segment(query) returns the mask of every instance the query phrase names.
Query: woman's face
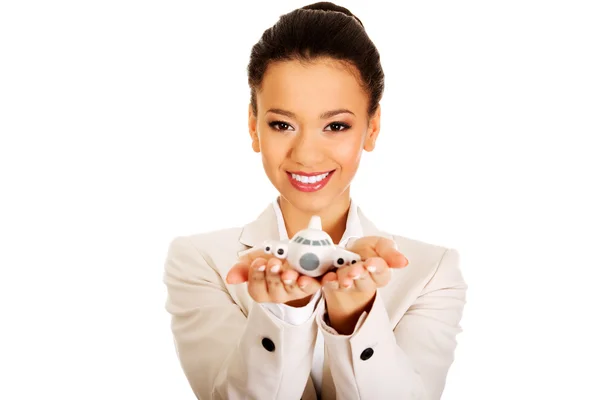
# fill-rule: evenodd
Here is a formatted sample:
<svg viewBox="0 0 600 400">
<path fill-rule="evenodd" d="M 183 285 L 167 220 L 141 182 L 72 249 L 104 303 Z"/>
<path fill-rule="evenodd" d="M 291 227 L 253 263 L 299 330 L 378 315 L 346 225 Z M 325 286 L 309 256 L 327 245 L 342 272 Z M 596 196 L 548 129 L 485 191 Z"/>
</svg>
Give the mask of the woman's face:
<svg viewBox="0 0 600 400">
<path fill-rule="evenodd" d="M 332 59 L 320 59 L 309 63 L 290 61 L 271 63 L 266 70 L 261 88 L 257 93 L 257 116 L 249 111 L 249 127 L 254 151 L 261 153 L 264 168 L 269 179 L 284 198 L 297 208 L 306 212 L 317 213 L 336 202 L 345 200 L 349 195 L 349 186 L 356 173 L 363 150 L 372 151 L 379 131 L 379 109 L 369 121 L 368 114 L 369 96 L 359 84 L 357 70 Z"/>
</svg>

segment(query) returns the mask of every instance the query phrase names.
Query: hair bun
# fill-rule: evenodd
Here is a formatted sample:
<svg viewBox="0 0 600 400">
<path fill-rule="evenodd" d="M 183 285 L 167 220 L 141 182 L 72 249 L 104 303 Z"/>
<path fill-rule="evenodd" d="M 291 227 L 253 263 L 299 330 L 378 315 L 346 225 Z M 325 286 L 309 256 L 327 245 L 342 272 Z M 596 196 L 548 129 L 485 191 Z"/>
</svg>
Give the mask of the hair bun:
<svg viewBox="0 0 600 400">
<path fill-rule="evenodd" d="M 364 26 L 360 20 L 360 19 L 355 16 L 351 11 L 346 8 L 337 5 L 331 2 L 318 2 L 303 7 L 300 9 L 311 10 L 332 11 L 336 12 L 340 12 L 344 14 L 357 20 L 364 29 Z"/>
</svg>

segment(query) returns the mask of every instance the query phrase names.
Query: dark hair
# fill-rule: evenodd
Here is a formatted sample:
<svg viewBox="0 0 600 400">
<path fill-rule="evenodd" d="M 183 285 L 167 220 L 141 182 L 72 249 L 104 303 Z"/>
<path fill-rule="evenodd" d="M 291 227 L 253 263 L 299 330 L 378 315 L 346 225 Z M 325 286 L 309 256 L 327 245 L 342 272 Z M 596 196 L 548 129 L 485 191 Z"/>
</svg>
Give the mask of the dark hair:
<svg viewBox="0 0 600 400">
<path fill-rule="evenodd" d="M 379 52 L 367 34 L 361 21 L 345 8 L 329 2 L 319 2 L 300 8 L 281 16 L 277 23 L 265 31 L 259 41 L 253 46 L 248 67 L 248 81 L 251 91 L 251 104 L 253 112 L 257 115 L 256 91 L 260 89 L 264 74 L 270 62 L 293 60 L 307 62 L 320 57 L 327 57 L 351 64 L 359 70 L 361 84 L 370 96 L 368 113 L 371 117 L 379 105 L 384 89 L 384 75 L 380 62 Z"/>
</svg>

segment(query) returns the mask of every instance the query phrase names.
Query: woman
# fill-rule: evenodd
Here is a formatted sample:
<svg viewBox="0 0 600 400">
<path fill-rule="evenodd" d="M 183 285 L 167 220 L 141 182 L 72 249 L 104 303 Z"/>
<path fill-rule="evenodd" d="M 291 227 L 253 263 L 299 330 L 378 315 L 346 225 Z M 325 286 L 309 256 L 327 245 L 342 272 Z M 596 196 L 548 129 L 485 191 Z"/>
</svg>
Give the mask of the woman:
<svg viewBox="0 0 600 400">
<path fill-rule="evenodd" d="M 261 153 L 265 172 L 281 195 L 254 221 L 243 227 L 177 238 L 171 243 L 166 263 L 165 282 L 168 289 L 167 309 L 172 316 L 172 328 L 181 365 L 198 399 L 440 399 L 452 360 L 467 288 L 459 270 L 457 251 L 378 231 L 350 198 L 349 187 L 358 167 L 362 151 L 373 151 L 378 136 L 384 79 L 378 52 L 358 19 L 346 9 L 330 3 L 317 3 L 285 14 L 253 47 L 248 71 L 251 96 L 248 118 L 253 151 Z M 299 274 L 282 261 L 263 252 L 262 245 L 266 239 L 286 240 L 307 226 L 312 215 L 321 216 L 323 230 L 336 242 L 361 256 L 361 262 L 334 270 L 317 279 Z"/>
</svg>

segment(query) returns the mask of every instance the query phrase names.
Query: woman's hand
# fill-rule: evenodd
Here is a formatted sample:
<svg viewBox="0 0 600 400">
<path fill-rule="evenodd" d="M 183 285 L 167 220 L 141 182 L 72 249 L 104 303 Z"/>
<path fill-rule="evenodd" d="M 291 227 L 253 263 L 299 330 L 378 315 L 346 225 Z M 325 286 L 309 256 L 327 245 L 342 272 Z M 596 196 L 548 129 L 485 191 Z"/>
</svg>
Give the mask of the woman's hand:
<svg viewBox="0 0 600 400">
<path fill-rule="evenodd" d="M 327 273 L 322 278 L 323 291 L 327 307 L 327 312 L 330 324 L 338 333 L 347 335 L 352 333 L 358 320 L 364 311 L 369 311 L 378 288 L 383 287 L 388 284 L 391 279 L 391 268 L 402 268 L 408 266 L 408 259 L 397 250 L 394 242 L 386 238 L 370 236 L 358 239 L 351 244 L 347 249 L 361 256 L 362 261 Z"/>
<path fill-rule="evenodd" d="M 250 295 L 256 302 L 261 303 L 265 302 L 282 303 L 295 307 L 301 307 L 308 304 L 312 295 L 322 288 L 319 280 L 300 274 L 289 266 L 286 261 L 265 253 L 261 250 L 257 250 L 241 257 L 228 273 L 226 280 L 230 284 L 237 284 L 248 282 L 248 291 Z"/>
</svg>

